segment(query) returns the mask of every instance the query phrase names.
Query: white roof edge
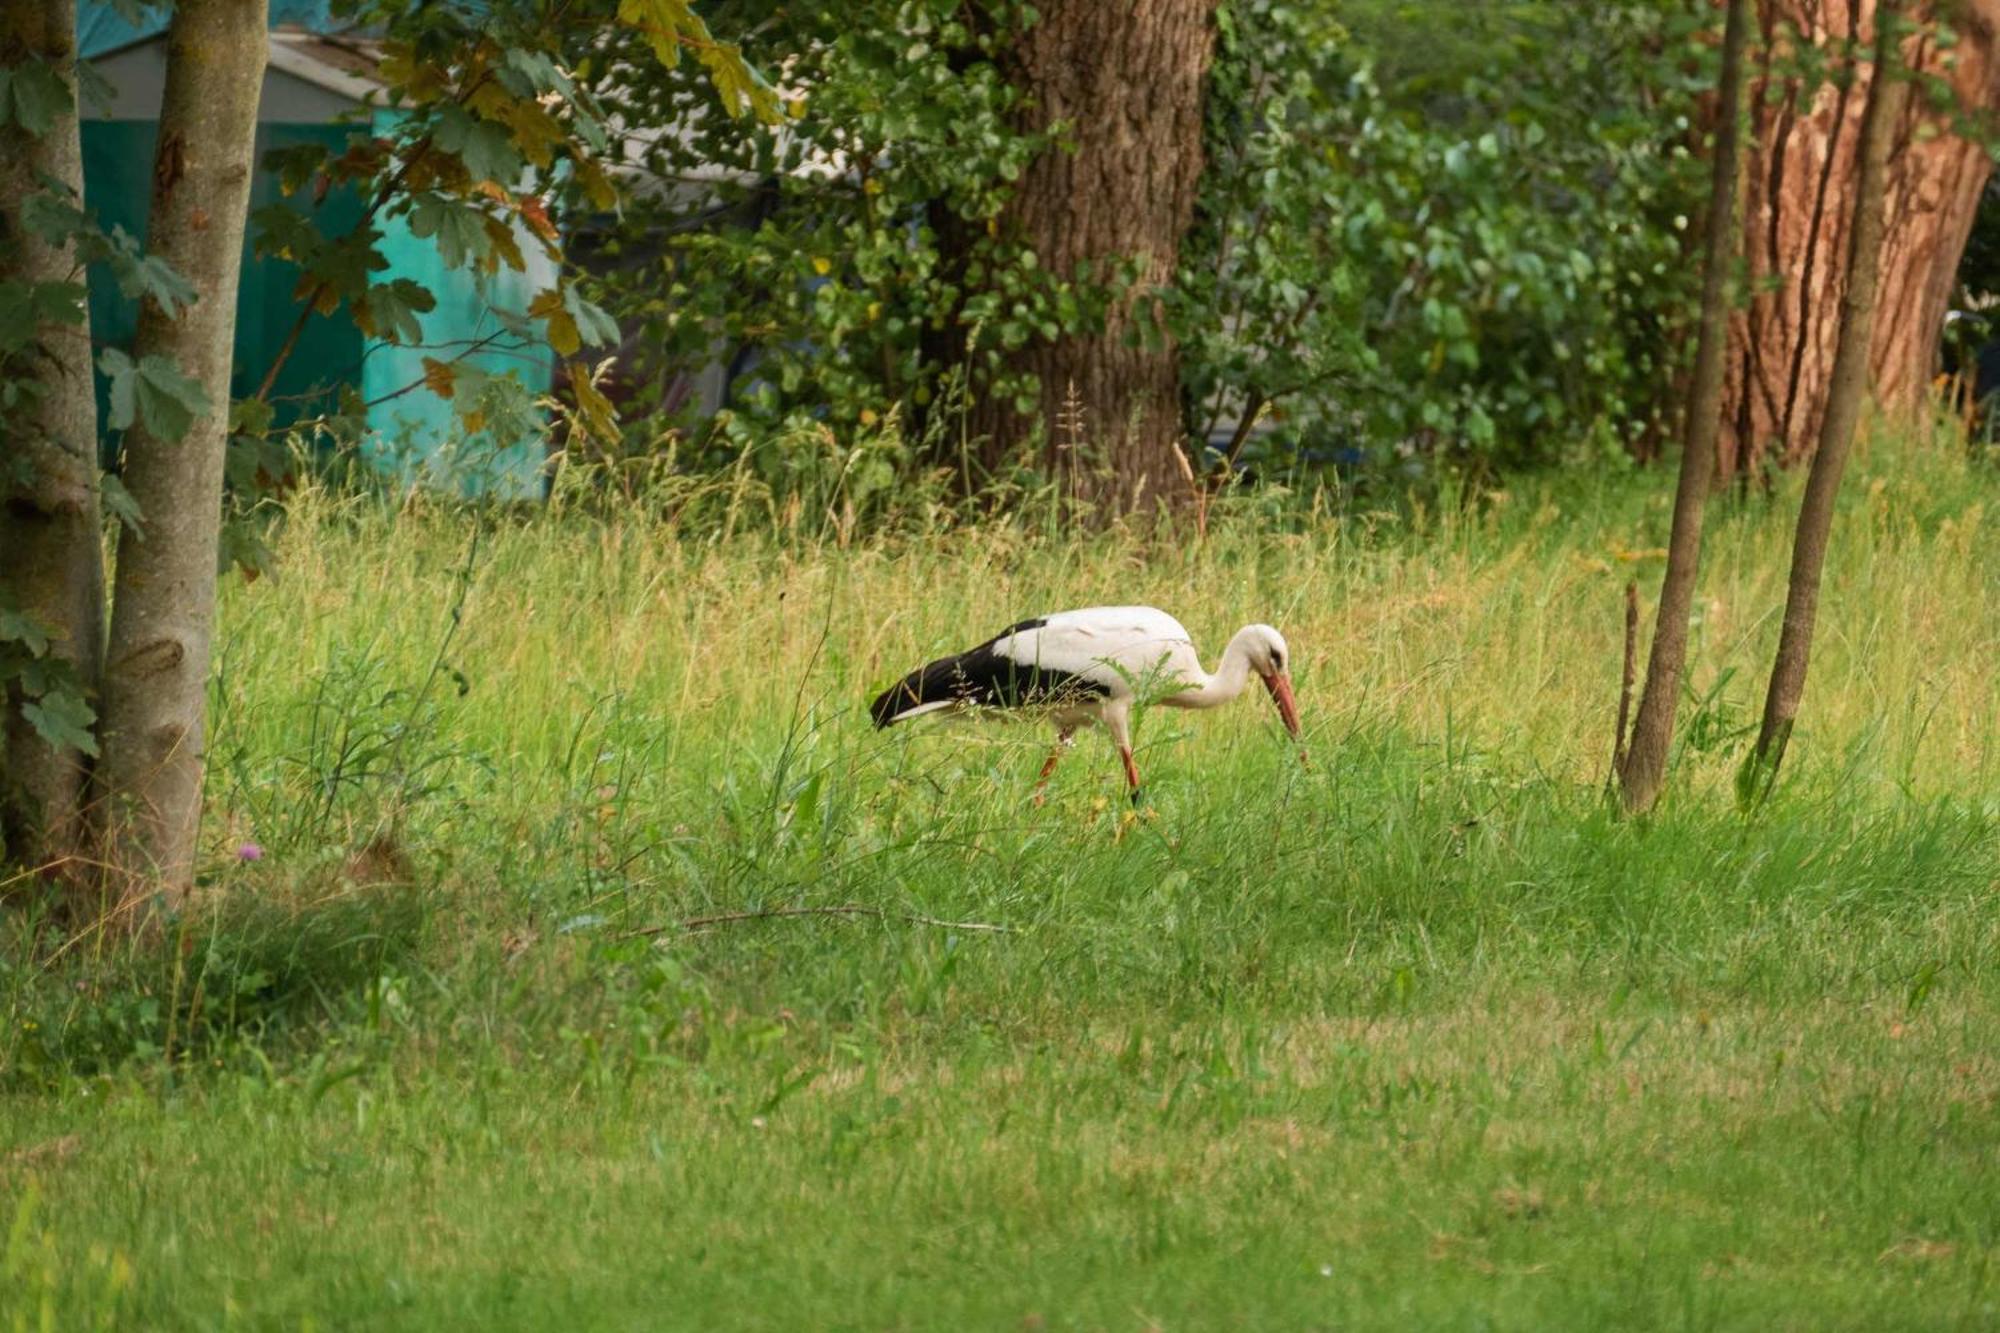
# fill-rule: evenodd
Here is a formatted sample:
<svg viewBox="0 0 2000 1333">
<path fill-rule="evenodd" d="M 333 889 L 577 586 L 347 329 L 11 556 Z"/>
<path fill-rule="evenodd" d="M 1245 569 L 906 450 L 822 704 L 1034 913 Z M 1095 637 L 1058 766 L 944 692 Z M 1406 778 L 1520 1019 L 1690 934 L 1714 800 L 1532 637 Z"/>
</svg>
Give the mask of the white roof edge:
<svg viewBox="0 0 2000 1333">
<path fill-rule="evenodd" d="M 333 66 L 298 48 L 299 43 L 326 40 L 315 34 L 296 34 L 273 30 L 269 44 L 269 67 L 331 92 L 362 102 L 383 91 L 382 83 Z"/>
</svg>

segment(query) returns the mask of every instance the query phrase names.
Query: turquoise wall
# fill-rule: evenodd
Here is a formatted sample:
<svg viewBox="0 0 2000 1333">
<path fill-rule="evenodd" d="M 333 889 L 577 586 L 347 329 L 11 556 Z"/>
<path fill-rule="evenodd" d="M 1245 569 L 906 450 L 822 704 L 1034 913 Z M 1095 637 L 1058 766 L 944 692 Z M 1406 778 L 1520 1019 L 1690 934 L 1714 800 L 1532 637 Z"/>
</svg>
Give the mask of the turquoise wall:
<svg viewBox="0 0 2000 1333">
<path fill-rule="evenodd" d="M 556 271 L 524 228 L 516 231 L 529 271 L 485 276 L 444 267 L 433 239 L 416 237 L 399 217 L 378 218 L 385 267 L 372 276 L 378 283 L 408 277 L 433 295 L 436 308 L 419 317 L 424 346 L 402 347 L 365 340 L 344 310 L 309 317 L 298 345 L 285 362 L 272 392 L 280 426 L 336 408 L 343 393 L 356 391 L 367 406 L 363 456 L 377 466 L 409 482 L 508 499 L 539 499 L 546 493 L 545 438 L 539 430 L 508 440 L 465 433 L 454 405 L 422 386 L 424 356 L 518 379 L 531 395 L 547 394 L 555 369 L 549 348 L 508 335 L 494 314 L 496 307 L 523 314 L 536 292 L 553 284 Z M 87 120 L 82 127 L 86 204 L 104 225 L 144 238 L 156 126 L 152 121 Z M 231 395 L 249 396 L 257 390 L 300 313 L 297 266 L 253 255 L 246 235 L 237 312 Z M 310 214 L 322 235 L 348 235 L 362 220 L 364 204 L 352 187 L 333 190 L 316 206 L 306 194 L 283 198 L 275 175 L 260 168 L 253 179 L 251 212 L 275 202 Z M 88 278 L 94 343 L 131 350 L 139 307 L 119 292 L 109 272 L 94 266 Z M 257 162 L 269 150 L 311 141 L 341 152 L 358 126 L 272 121 L 258 125 Z M 107 386 L 98 378 L 100 422 L 106 420 Z M 392 113 L 377 113 L 376 132 L 393 129 Z M 494 342 L 467 356 L 464 349 L 491 337 Z"/>
<path fill-rule="evenodd" d="M 461 365 L 489 374 L 516 376 L 532 394 L 547 394 L 553 383 L 554 362 L 546 344 L 521 344 L 494 315 L 495 307 L 522 314 L 537 291 L 553 285 L 555 270 L 526 231 L 517 229 L 517 241 L 529 264 L 525 273 L 505 271 L 483 278 L 469 269 L 446 269 L 433 239 L 416 237 L 401 217 L 382 219 L 380 248 L 390 265 L 380 278 L 409 277 L 434 294 L 437 307 L 421 317 L 426 347 L 403 347 L 375 342 L 368 347 L 361 380 L 363 398 L 381 405 L 371 410 L 368 455 L 377 465 L 410 478 L 453 487 L 465 493 L 515 499 L 538 499 L 545 493 L 546 443 L 539 434 L 523 440 L 496 439 L 489 433 L 465 434 L 453 403 L 423 388 L 409 389 L 423 380 L 423 357 L 449 361 L 466 348 L 491 337 L 489 347 L 462 357 Z M 388 133 L 398 112 L 377 114 L 377 133 Z"/>
<path fill-rule="evenodd" d="M 152 122 L 86 120 L 81 127 L 85 180 L 85 203 L 107 230 L 115 224 L 141 240 L 145 236 L 156 125 Z M 300 270 L 289 262 L 254 258 L 246 235 L 238 300 L 231 392 L 239 397 L 254 393 L 301 309 L 294 293 Z M 351 321 L 338 311 L 332 318 L 314 314 L 272 389 L 280 425 L 330 409 L 341 386 L 355 383 L 363 365 L 363 339 Z M 87 276 L 93 343 L 131 351 L 136 331 L 138 305 L 121 294 L 107 269 L 94 265 Z M 260 172 L 252 181 L 251 211 L 279 201 L 311 215 L 323 231 L 341 235 L 359 224 L 362 202 L 352 188 L 333 190 L 315 210 L 309 198 L 282 199 L 275 177 Z M 343 149 L 349 129 L 336 126 L 265 124 L 258 128 L 257 153 L 309 141 Z M 106 382 L 98 375 L 99 421 L 106 420 Z"/>
</svg>

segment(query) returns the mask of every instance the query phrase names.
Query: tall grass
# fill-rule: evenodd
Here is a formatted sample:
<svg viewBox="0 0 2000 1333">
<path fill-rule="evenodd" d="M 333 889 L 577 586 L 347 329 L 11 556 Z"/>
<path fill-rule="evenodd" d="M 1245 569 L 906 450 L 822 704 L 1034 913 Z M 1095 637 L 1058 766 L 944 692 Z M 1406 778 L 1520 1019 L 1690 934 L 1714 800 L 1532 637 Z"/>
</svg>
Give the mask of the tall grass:
<svg viewBox="0 0 2000 1333">
<path fill-rule="evenodd" d="M 1201 542 L 1162 528 L 1073 535 L 1047 520 L 964 522 L 934 507 L 869 538 L 839 517 L 693 523 L 685 494 L 521 515 L 303 489 L 288 509 L 278 579 L 228 585 L 216 681 L 203 892 L 166 949 L 135 960 L 16 948 L 7 967 L 3 1182 L 13 1210 L 0 1310 L 138 1327 L 591 1326 L 830 1328 L 1983 1327 L 1995 1322 L 2000 873 L 1995 478 L 1958 454 L 1887 441 L 1859 460 L 1834 544 L 1806 708 L 1778 799 L 1745 819 L 1730 792 L 1775 638 L 1792 504 L 1786 493 L 1723 505 L 1713 522 L 1669 802 L 1650 821 L 1618 821 L 1604 804 L 1626 580 L 1654 589 L 1668 498 L 1654 477 L 1609 472 L 1372 511 L 1261 494 L 1222 503 Z M 1258 700 L 1207 717 L 1150 712 L 1137 731 L 1150 808 L 1130 815 L 1108 746 L 1083 736 L 1039 809 L 1027 798 L 1048 737 L 1035 727 L 869 727 L 866 698 L 909 666 L 1041 610 L 1130 600 L 1168 608 L 1214 653 L 1241 622 L 1271 620 L 1291 640 L 1313 767 L 1301 769 Z M 721 915 L 838 907 L 858 914 L 700 921 Z"/>
</svg>

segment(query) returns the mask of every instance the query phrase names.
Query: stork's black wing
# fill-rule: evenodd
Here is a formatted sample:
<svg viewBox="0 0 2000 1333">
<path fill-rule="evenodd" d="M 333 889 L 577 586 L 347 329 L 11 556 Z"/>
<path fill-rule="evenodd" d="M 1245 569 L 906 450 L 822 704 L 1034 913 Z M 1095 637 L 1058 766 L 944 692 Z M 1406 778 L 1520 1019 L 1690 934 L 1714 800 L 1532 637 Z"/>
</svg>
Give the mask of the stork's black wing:
<svg viewBox="0 0 2000 1333">
<path fill-rule="evenodd" d="M 915 714 L 953 705 L 1011 708 L 1048 706 L 1100 697 L 1108 693 L 1106 686 L 1080 674 L 1020 660 L 1001 648 L 1017 646 L 1016 637 L 1047 622 L 1037 619 L 1020 622 L 975 649 L 926 664 L 878 696 L 870 707 L 876 727 L 885 727 Z"/>
</svg>

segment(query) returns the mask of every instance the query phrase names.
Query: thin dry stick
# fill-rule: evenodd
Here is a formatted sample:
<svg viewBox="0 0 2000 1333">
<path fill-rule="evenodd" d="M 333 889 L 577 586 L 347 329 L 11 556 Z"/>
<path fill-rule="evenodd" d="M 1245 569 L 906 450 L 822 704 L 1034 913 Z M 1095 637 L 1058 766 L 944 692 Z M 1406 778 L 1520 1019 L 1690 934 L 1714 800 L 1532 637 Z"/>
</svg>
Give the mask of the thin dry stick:
<svg viewBox="0 0 2000 1333">
<path fill-rule="evenodd" d="M 742 911 L 687 918 L 677 922 L 640 928 L 625 932 L 624 938 L 656 936 L 674 930 L 694 931 L 717 925 L 769 919 L 811 917 L 862 917 L 973 932 L 1012 933 L 1012 927 L 995 923 L 950 921 L 913 913 L 892 912 L 859 904 L 774 908 Z"/>
<path fill-rule="evenodd" d="M 1614 786 L 1625 763 L 1629 721 L 1636 676 L 1636 652 L 1639 618 L 1637 580 L 1630 580 L 1625 591 L 1625 629 L 1622 680 L 1614 740 L 1614 749 L 1611 772 L 1607 781 L 1607 791 Z"/>
</svg>

